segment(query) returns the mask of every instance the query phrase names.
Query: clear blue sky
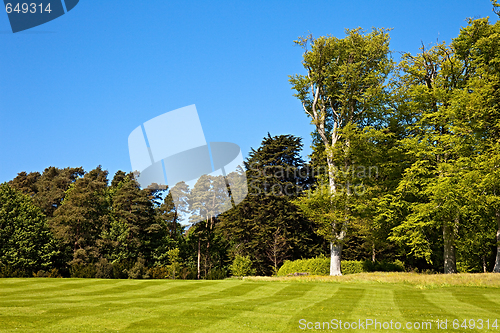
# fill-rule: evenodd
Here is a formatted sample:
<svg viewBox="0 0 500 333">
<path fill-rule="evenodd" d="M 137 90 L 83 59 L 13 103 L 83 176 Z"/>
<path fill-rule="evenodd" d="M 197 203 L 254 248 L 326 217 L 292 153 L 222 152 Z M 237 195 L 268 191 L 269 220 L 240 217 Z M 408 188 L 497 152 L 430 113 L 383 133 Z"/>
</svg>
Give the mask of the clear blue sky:
<svg viewBox="0 0 500 333">
<path fill-rule="evenodd" d="M 101 164 L 113 174 L 118 170 L 130 171 L 127 138 L 131 131 L 142 123 L 165 112 L 195 103 L 208 141 L 223 141 L 238 143 L 246 157 L 251 147 L 257 148 L 265 135 L 293 134 L 304 138 L 305 154 L 309 153 L 311 126 L 288 84 L 288 75 L 304 72 L 301 66 L 302 49 L 293 45 L 293 40 L 309 31 L 315 36 L 330 34 L 343 38 L 345 28 L 361 28 L 382 27 L 391 28 L 391 49 L 416 53 L 421 43 L 430 44 L 457 36 L 467 17 L 490 17 L 492 21 L 496 20 L 490 1 L 376 1 L 180 1 L 82 0 L 73 10 L 58 19 L 24 32 L 12 34 L 5 11 L 0 13 L 0 182 L 11 180 L 21 171 L 42 171 L 49 166 L 83 166 L 87 171 Z"/>
</svg>

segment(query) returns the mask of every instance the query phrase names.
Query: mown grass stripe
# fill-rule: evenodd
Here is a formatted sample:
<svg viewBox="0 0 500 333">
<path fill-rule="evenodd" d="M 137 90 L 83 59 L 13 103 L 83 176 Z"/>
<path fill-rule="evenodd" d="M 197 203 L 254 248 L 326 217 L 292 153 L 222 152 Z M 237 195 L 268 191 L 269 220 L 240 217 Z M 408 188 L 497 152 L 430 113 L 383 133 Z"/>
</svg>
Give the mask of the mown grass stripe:
<svg viewBox="0 0 500 333">
<path fill-rule="evenodd" d="M 360 318 L 371 318 L 383 321 L 389 319 L 411 321 L 429 319 L 448 319 L 450 332 L 450 320 L 479 316 L 500 317 L 499 307 L 500 289 L 492 287 L 485 288 L 461 286 L 451 287 L 428 286 L 428 289 L 402 283 L 354 282 L 349 283 L 304 281 L 286 282 L 275 282 L 239 280 L 208 281 L 136 280 L 96 280 L 30 279 L 35 286 L 31 289 L 29 284 L 17 294 L 13 292 L 16 288 L 2 288 L 4 283 L 0 279 L 0 290 L 6 290 L 7 295 L 0 297 L 0 332 L 65 332 L 232 332 L 301 332 L 298 320 L 303 318 L 312 321 L 329 321 L 333 318 L 351 321 Z M 30 289 L 34 290 L 35 297 L 29 297 Z M 468 332 L 485 332 L 486 330 L 468 330 Z M 27 280 L 20 280 L 22 285 Z M 10 280 L 7 285 L 13 286 Z M 434 329 L 430 332 L 441 332 Z"/>
</svg>

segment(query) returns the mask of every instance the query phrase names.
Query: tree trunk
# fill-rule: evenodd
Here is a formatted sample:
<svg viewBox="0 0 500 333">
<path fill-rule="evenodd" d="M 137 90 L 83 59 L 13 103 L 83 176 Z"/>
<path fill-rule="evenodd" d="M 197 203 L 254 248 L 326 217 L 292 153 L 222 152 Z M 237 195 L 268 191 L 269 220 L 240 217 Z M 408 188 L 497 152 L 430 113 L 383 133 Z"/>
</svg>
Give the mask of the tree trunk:
<svg viewBox="0 0 500 333">
<path fill-rule="evenodd" d="M 372 262 L 375 262 L 376 258 L 376 255 L 375 242 L 372 242 Z"/>
<path fill-rule="evenodd" d="M 331 256 L 330 269 L 330 275 L 333 276 L 338 276 L 342 275 L 341 270 L 341 256 L 343 244 L 336 244 L 332 243 L 330 243 Z"/>
<path fill-rule="evenodd" d="M 345 235 L 344 226 L 341 226 L 339 234 L 334 235 L 336 239 L 336 242 L 331 242 L 330 245 L 330 276 L 338 276 L 342 275 L 341 270 L 341 260 L 342 250 L 343 246 L 342 241 Z M 329 181 L 330 193 L 334 195 L 336 193 L 335 174 L 334 165 L 332 156 L 328 156 L 327 161 L 329 169 Z M 332 227 L 334 233 L 336 233 L 336 222 Z M 332 146 L 336 143 L 336 139 L 333 139 Z"/>
<path fill-rule="evenodd" d="M 198 245 L 197 262 L 197 278 L 199 281 L 200 277 L 200 270 L 201 252 L 201 242 L 199 237 L 198 241 Z"/>
<path fill-rule="evenodd" d="M 497 240 L 497 251 L 495 263 L 493 270 L 494 273 L 500 273 L 500 211 L 497 210 L 495 216 L 496 214 L 497 228 L 496 238 Z"/>
<path fill-rule="evenodd" d="M 456 267 L 456 261 L 454 241 L 454 231 L 452 226 L 446 223 L 443 226 L 444 251 L 444 274 L 452 274 L 457 272 Z"/>
</svg>

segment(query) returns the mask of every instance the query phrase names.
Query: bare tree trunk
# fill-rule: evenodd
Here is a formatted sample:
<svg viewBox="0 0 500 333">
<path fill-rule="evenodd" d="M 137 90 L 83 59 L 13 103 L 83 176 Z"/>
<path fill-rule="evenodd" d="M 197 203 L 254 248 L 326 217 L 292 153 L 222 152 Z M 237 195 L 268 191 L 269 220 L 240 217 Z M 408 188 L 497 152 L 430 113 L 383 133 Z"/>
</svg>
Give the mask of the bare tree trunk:
<svg viewBox="0 0 500 333">
<path fill-rule="evenodd" d="M 335 222 L 332 227 L 334 233 L 339 233 L 334 235 L 336 241 L 330 243 L 330 276 L 338 276 L 342 275 L 341 270 L 341 260 L 343 244 L 342 242 L 344 238 L 345 234 L 343 226 L 338 232 L 336 226 Z M 333 160 L 333 156 L 328 156 L 327 161 L 329 169 L 329 181 L 330 193 L 334 196 L 336 192 L 335 175 L 335 166 Z M 334 146 L 337 140 L 335 136 L 335 130 L 332 136 L 332 147 Z"/>
<path fill-rule="evenodd" d="M 375 242 L 372 242 L 372 262 L 375 262 L 376 258 Z"/>
<path fill-rule="evenodd" d="M 336 244 L 332 242 L 333 243 L 330 243 L 331 256 L 330 269 L 330 275 L 333 276 L 338 276 L 342 275 L 341 270 L 341 259 L 342 247 L 343 247 L 342 243 L 338 244 Z"/>
<path fill-rule="evenodd" d="M 497 243 L 497 251 L 495 263 L 493 270 L 494 273 L 500 273 L 500 211 L 498 210 L 497 210 L 495 215 L 497 223 L 497 231 L 496 235 Z"/>
<path fill-rule="evenodd" d="M 198 245 L 197 262 L 197 278 L 199 281 L 200 277 L 200 270 L 201 252 L 201 242 L 199 237 L 198 241 Z"/>
<path fill-rule="evenodd" d="M 457 272 L 456 267 L 456 261 L 454 241 L 454 231 L 451 225 L 445 223 L 443 226 L 444 251 L 444 274 L 452 274 Z"/>
</svg>

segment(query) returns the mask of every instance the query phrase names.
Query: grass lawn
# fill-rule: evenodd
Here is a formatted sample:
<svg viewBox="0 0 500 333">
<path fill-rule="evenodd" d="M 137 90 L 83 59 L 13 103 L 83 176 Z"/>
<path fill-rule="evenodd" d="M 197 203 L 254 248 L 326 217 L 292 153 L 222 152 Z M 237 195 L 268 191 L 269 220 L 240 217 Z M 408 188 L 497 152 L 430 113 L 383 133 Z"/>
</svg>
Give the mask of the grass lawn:
<svg viewBox="0 0 500 333">
<path fill-rule="evenodd" d="M 214 281 L 63 279 L 32 278 L 28 279 L 0 279 L 0 332 L 241 332 L 295 332 L 314 331 L 315 322 L 343 323 L 362 323 L 362 328 L 348 331 L 380 332 L 384 331 L 399 332 L 417 331 L 434 332 L 500 332 L 500 275 L 488 274 L 446 276 L 442 275 L 421 275 L 406 273 L 369 273 L 341 277 L 255 278 L 241 280 L 233 279 Z M 437 320 L 447 320 L 447 329 L 437 329 Z M 469 324 L 475 324 L 475 329 L 461 327 L 465 318 Z M 392 319 L 393 329 L 385 330 L 381 325 L 389 325 Z M 432 328 L 424 329 L 424 322 L 431 322 Z M 453 330 L 453 320 L 461 326 Z M 332 325 L 330 331 L 340 331 Z M 406 329 L 404 325 L 412 325 L 413 329 Z M 396 329 L 397 323 L 401 324 L 401 329 Z M 375 320 L 381 324 L 375 328 Z M 371 320 L 372 326 L 367 327 Z"/>
</svg>

